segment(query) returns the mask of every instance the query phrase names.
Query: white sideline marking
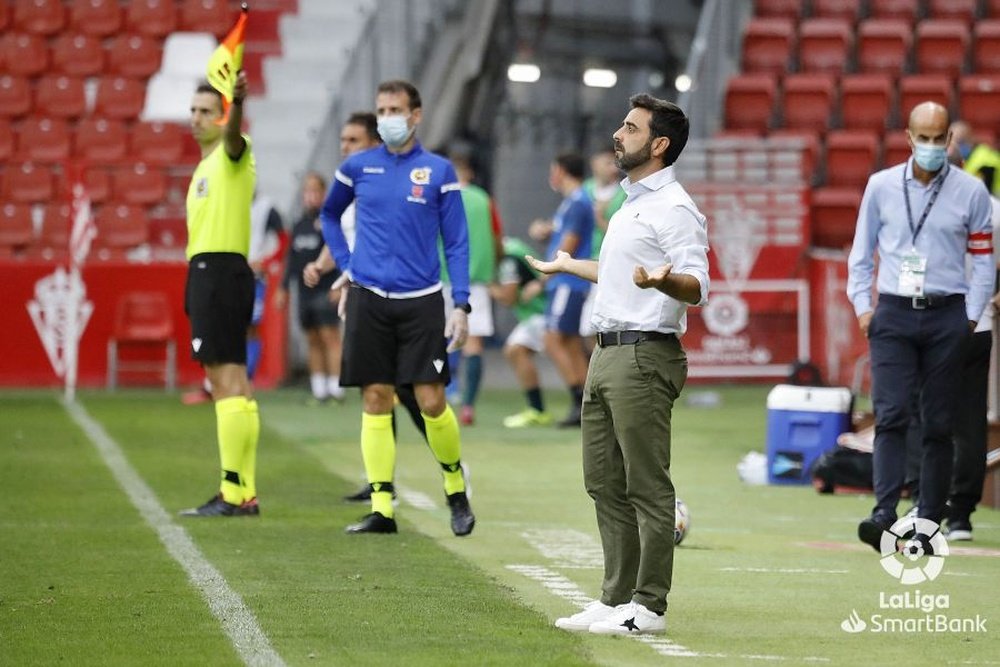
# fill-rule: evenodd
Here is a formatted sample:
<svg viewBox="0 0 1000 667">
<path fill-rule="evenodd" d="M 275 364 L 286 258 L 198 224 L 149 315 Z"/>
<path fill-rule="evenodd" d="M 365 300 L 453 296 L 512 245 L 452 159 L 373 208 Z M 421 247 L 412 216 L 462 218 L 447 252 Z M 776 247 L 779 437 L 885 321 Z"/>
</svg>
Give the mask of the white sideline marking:
<svg viewBox="0 0 1000 667">
<path fill-rule="evenodd" d="M 553 561 L 552 566 L 567 569 L 602 569 L 604 564 L 602 547 L 590 534 L 570 529 L 530 529 L 522 532 L 522 536 L 547 559 Z"/>
<path fill-rule="evenodd" d="M 544 566 L 526 565 L 506 565 L 507 569 L 521 574 L 540 583 L 553 594 L 573 602 L 582 608 L 594 601 L 572 582 L 562 575 Z M 649 645 L 662 655 L 674 657 L 699 657 L 700 654 L 693 652 L 682 646 L 662 636 L 635 635 L 631 637 Z"/>
<path fill-rule="evenodd" d="M 101 426 L 77 403 L 64 401 L 63 405 L 76 423 L 87 435 L 104 462 L 142 517 L 155 531 L 172 558 L 184 569 L 193 585 L 203 596 L 213 614 L 219 621 L 243 662 L 248 665 L 276 667 L 286 665 L 282 659 L 269 644 L 253 613 L 230 587 L 222 575 L 202 554 L 185 530 L 175 523 L 159 502 L 154 493 L 128 461 L 120 447 Z"/>
<path fill-rule="evenodd" d="M 801 574 L 848 574 L 850 570 L 830 570 L 811 568 L 775 568 L 753 567 L 724 567 L 719 569 L 720 572 L 736 572 L 759 573 Z"/>
<path fill-rule="evenodd" d="M 418 509 L 425 510 L 436 510 L 437 506 L 431 498 L 424 493 L 403 487 L 399 487 L 399 497 L 408 504 Z"/>
</svg>

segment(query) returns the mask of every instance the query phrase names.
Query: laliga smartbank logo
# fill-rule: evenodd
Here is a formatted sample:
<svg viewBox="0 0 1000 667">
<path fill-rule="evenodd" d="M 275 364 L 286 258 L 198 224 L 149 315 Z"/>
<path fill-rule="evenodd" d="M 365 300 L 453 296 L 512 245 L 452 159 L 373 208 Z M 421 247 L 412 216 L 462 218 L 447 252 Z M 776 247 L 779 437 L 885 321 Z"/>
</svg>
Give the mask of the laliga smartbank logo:
<svg viewBox="0 0 1000 667">
<path fill-rule="evenodd" d="M 973 617 L 956 617 L 949 615 L 951 600 L 949 594 L 930 594 L 917 589 L 894 592 L 879 591 L 877 612 L 864 619 L 855 608 L 841 624 L 842 631 L 854 634 L 866 631 L 877 633 L 986 633 L 986 619 L 977 614 Z M 907 517 L 898 521 L 882 534 L 880 546 L 882 568 L 899 583 L 908 586 L 934 581 L 942 572 L 950 548 L 937 523 L 923 518 Z"/>
</svg>

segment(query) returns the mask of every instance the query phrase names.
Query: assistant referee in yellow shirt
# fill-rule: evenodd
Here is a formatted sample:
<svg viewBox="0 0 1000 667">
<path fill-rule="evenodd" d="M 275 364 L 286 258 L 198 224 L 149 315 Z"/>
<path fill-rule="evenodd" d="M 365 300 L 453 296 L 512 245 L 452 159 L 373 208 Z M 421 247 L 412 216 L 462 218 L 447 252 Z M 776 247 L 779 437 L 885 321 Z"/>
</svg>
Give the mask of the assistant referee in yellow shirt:
<svg viewBox="0 0 1000 667">
<path fill-rule="evenodd" d="M 181 511 L 182 516 L 254 516 L 259 514 L 255 481 L 256 455 L 260 427 L 258 407 L 252 396 L 246 368 L 246 332 L 251 320 L 254 297 L 254 276 L 247 262 L 250 239 L 250 212 L 255 183 L 255 164 L 249 137 L 241 134 L 242 106 L 248 90 L 245 73 L 240 71 L 237 78 L 228 118 L 223 124 L 223 96 L 206 82 L 199 85 L 192 99 L 190 124 L 195 138 L 203 156 L 192 177 L 186 199 L 188 236 L 187 255 L 189 266 L 184 305 L 192 327 L 192 357 L 203 365 L 211 385 L 215 405 L 221 466 L 220 491 L 199 507 Z"/>
</svg>

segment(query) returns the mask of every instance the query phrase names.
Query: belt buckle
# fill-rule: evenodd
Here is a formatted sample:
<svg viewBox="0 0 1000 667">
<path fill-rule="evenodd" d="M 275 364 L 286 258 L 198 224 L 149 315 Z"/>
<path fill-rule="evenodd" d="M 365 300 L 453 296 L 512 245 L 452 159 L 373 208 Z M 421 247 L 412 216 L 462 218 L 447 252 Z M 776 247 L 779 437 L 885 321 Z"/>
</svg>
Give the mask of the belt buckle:
<svg viewBox="0 0 1000 667">
<path fill-rule="evenodd" d="M 926 309 L 929 305 L 929 299 L 925 296 L 913 296 L 911 302 L 913 309 L 918 310 L 922 310 Z"/>
</svg>

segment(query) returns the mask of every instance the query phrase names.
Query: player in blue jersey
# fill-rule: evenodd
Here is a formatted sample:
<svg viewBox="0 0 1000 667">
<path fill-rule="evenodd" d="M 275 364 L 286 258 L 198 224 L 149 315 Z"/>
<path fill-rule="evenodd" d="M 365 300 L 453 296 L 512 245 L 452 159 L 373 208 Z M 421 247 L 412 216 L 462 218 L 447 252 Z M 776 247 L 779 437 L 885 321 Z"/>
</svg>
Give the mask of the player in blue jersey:
<svg viewBox="0 0 1000 667">
<path fill-rule="evenodd" d="M 395 385 L 412 384 L 425 422 L 427 440 L 444 473 L 444 489 L 451 512 L 451 528 L 457 536 L 470 534 L 476 521 L 469 505 L 461 468 L 458 420 L 445 399 L 444 385 L 449 381 L 448 350 L 461 348 L 468 334 L 469 266 L 467 226 L 456 172 L 447 159 L 424 150 L 414 135 L 423 115 L 419 91 L 409 82 L 397 80 L 379 84 L 376 97 L 377 128 L 384 145 L 351 155 L 338 169 L 321 212 L 324 238 L 348 286 L 341 298 L 345 329 L 341 382 L 345 386 L 361 386 L 363 399 L 361 447 L 371 493 L 372 512 L 346 529 L 350 533 L 396 533 L 392 501 L 395 446 L 391 417 Z M 442 239 L 455 307 L 445 320 L 438 238 Z M 353 201 L 357 227 L 352 251 L 341 228 L 341 215 Z"/>
</svg>

